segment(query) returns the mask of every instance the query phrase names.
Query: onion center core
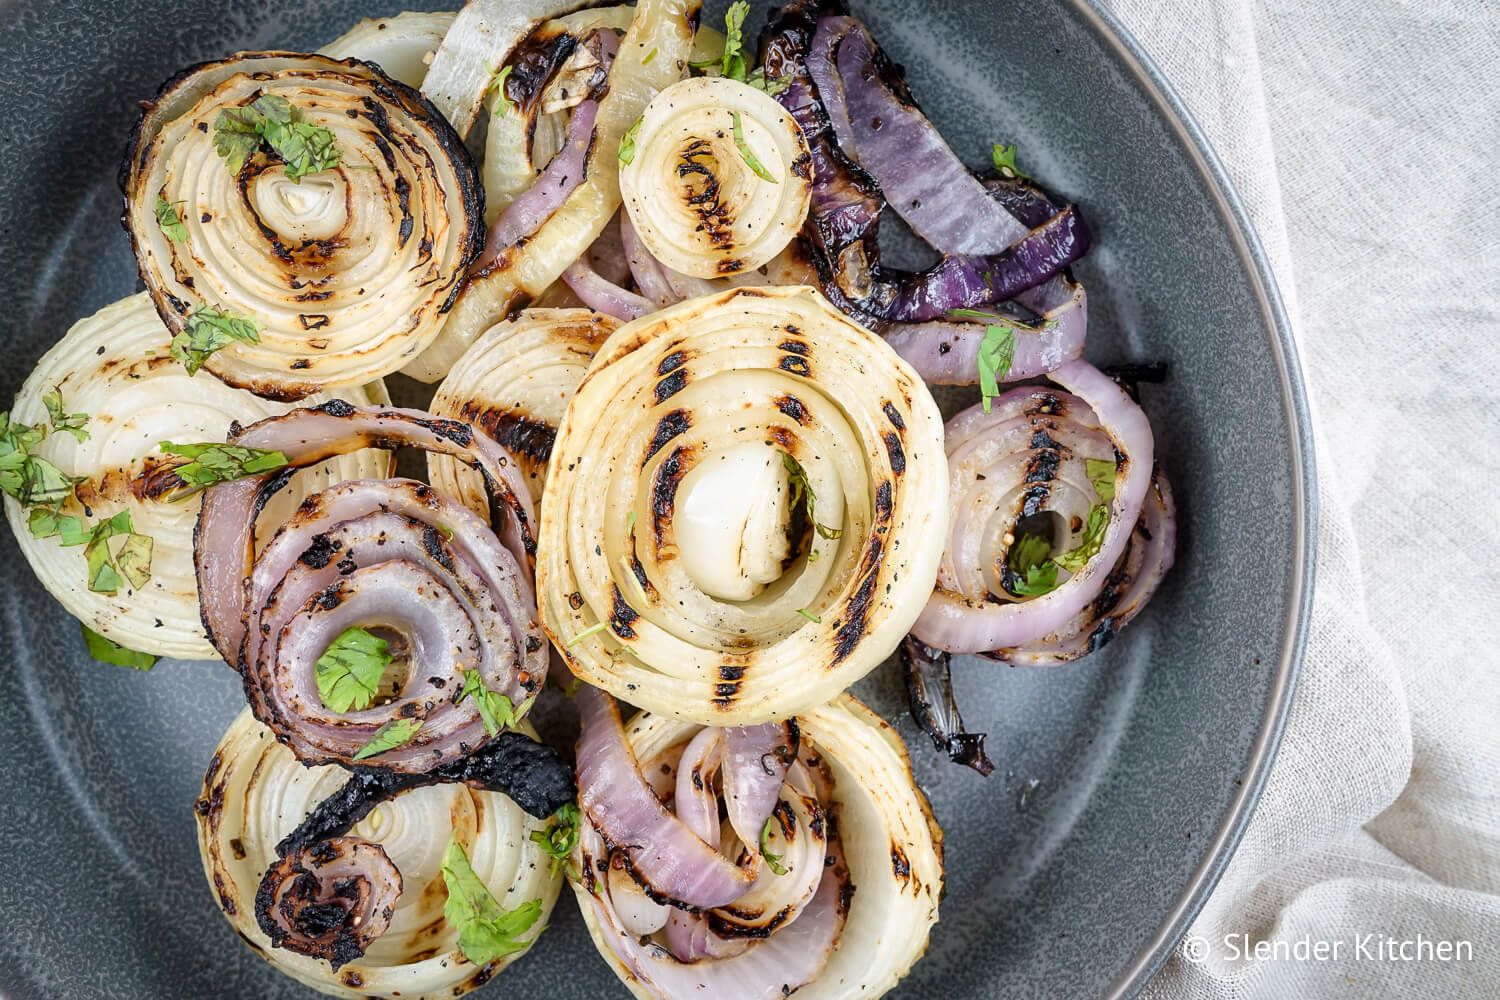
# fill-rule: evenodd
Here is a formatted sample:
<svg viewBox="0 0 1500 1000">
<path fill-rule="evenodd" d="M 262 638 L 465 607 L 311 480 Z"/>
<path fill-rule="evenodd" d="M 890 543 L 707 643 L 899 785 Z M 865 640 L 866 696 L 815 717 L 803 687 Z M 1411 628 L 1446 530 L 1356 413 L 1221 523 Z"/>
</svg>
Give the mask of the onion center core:
<svg viewBox="0 0 1500 1000">
<path fill-rule="evenodd" d="M 679 509 L 673 524 L 683 567 L 695 584 L 706 595 L 725 601 L 750 601 L 779 578 L 792 547 L 788 533 L 790 525 L 790 484 L 781 453 L 759 443 L 746 443 L 712 453 L 686 475 L 679 491 Z"/>
<path fill-rule="evenodd" d="M 281 237 L 299 242 L 331 239 L 344 229 L 348 221 L 347 183 L 342 173 L 336 170 L 305 176 L 298 183 L 288 179 L 282 166 L 276 165 L 259 174 L 252 182 L 250 194 L 257 216 Z"/>
</svg>

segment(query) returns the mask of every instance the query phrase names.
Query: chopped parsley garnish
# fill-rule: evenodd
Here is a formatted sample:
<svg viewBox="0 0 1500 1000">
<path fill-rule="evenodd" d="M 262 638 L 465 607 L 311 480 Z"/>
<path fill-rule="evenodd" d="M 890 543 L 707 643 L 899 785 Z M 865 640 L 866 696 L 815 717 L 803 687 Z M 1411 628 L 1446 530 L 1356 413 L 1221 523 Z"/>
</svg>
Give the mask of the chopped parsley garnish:
<svg viewBox="0 0 1500 1000">
<path fill-rule="evenodd" d="M 155 216 L 159 227 L 167 238 L 173 242 L 182 243 L 187 240 L 187 229 L 174 204 L 170 202 L 163 196 L 159 195 L 155 207 Z"/>
<path fill-rule="evenodd" d="M 1086 473 L 1098 496 L 1103 500 L 1108 501 L 1113 499 L 1115 492 L 1115 478 L 1117 465 L 1115 461 L 1104 459 L 1085 459 Z"/>
<path fill-rule="evenodd" d="M 61 390 L 55 389 L 43 394 L 43 402 L 49 414 L 49 422 L 55 432 L 67 432 L 81 443 L 89 439 L 89 432 L 83 428 L 90 418 L 86 413 L 69 413 L 65 412 Z"/>
<path fill-rule="evenodd" d="M 558 809 L 547 829 L 531 831 L 530 840 L 538 845 L 551 859 L 550 874 L 555 875 L 564 865 L 568 865 L 570 878 L 576 878 L 577 874 L 569 860 L 572 852 L 579 842 L 581 814 L 579 806 L 575 803 L 567 803 Z"/>
<path fill-rule="evenodd" d="M 344 631 L 330 644 L 316 662 L 315 679 L 321 701 L 328 709 L 340 713 L 369 708 L 379 690 L 380 682 L 393 658 L 387 641 L 363 628 L 355 627 Z"/>
<path fill-rule="evenodd" d="M 1108 508 L 1101 504 L 1091 508 L 1079 545 L 1073 549 L 1055 558 L 1055 562 L 1070 573 L 1078 573 L 1088 561 L 1099 552 L 1109 524 L 1109 515 Z"/>
<path fill-rule="evenodd" d="M 1008 145 L 992 144 L 992 161 L 995 168 L 1002 177 L 1030 180 L 1030 176 L 1022 171 L 1016 166 L 1015 159 L 1017 152 L 1017 146 L 1013 144 Z"/>
<path fill-rule="evenodd" d="M 1021 533 L 1011 546 L 1008 555 L 1008 562 L 1011 569 L 1019 578 L 1010 584 L 1011 591 L 1020 596 L 1033 597 L 1040 596 L 1056 588 L 1058 581 L 1058 565 L 1050 560 L 1051 542 L 1041 534 Z"/>
<path fill-rule="evenodd" d="M 797 609 L 797 613 L 804 618 L 809 621 L 816 624 L 821 624 L 821 617 L 805 609 Z"/>
<path fill-rule="evenodd" d="M 815 512 L 816 498 L 805 471 L 796 458 L 789 453 L 783 452 L 783 465 L 789 476 L 792 491 L 791 505 L 794 509 L 800 502 L 804 502 L 808 520 L 814 527 L 818 535 L 827 540 L 838 540 L 842 534 L 842 527 L 831 527 L 818 522 Z"/>
<path fill-rule="evenodd" d="M 745 139 L 741 115 L 738 111 L 731 112 L 733 138 L 740 155 L 745 162 L 756 175 L 771 183 L 779 183 L 778 179 L 771 175 L 750 149 Z"/>
<path fill-rule="evenodd" d="M 779 876 L 787 875 L 789 870 L 781 864 L 782 856 L 771 852 L 768 845 L 773 829 L 774 815 L 767 818 L 760 835 L 759 842 L 759 847 L 761 855 L 766 861 L 772 872 Z"/>
<path fill-rule="evenodd" d="M 578 643 L 591 636 L 600 633 L 609 627 L 607 622 L 601 621 L 577 634 L 565 644 L 565 648 L 570 648 Z"/>
<path fill-rule="evenodd" d="M 991 400 L 1000 394 L 999 383 L 1009 374 L 1014 357 L 1015 341 L 1015 331 L 1009 327 L 991 323 L 986 328 L 986 333 L 978 351 L 977 363 L 983 411 L 987 413 L 991 411 Z"/>
<path fill-rule="evenodd" d="M 483 723 L 486 733 L 490 736 L 494 736 L 504 729 L 514 727 L 525 715 L 533 703 L 531 699 L 525 702 L 517 709 L 507 695 L 487 688 L 479 671 L 474 669 L 463 670 L 463 685 L 453 699 L 455 706 L 467 698 L 473 700 Z"/>
<path fill-rule="evenodd" d="M 133 533 L 130 510 L 123 510 L 87 529 L 81 519 L 70 516 L 55 516 L 50 518 L 33 514 L 28 526 L 38 538 L 56 535 L 63 546 L 85 545 L 88 590 L 113 595 L 122 586 L 122 579 L 138 590 L 150 581 L 153 541 L 150 536 Z M 123 540 L 118 548 L 112 548 L 111 541 L 119 537 Z"/>
<path fill-rule="evenodd" d="M 767 77 L 763 67 L 753 71 L 746 80 L 748 85 L 765 93 L 769 96 L 776 97 L 790 87 L 790 77 L 783 77 L 771 78 Z"/>
<path fill-rule="evenodd" d="M 507 80 L 512 71 L 512 66 L 506 65 L 499 70 L 493 78 L 487 90 L 494 90 L 496 94 L 496 108 L 500 113 L 508 115 L 514 111 L 516 107 L 515 103 L 508 98 L 505 88 Z"/>
<path fill-rule="evenodd" d="M 358 749 L 353 756 L 353 760 L 361 760 L 376 756 L 410 743 L 423 726 L 423 720 L 411 718 L 398 718 L 390 721 L 380 727 L 369 741 Z"/>
<path fill-rule="evenodd" d="M 174 336 L 171 343 L 171 355 L 185 366 L 190 375 L 195 375 L 210 355 L 234 342 L 259 343 L 259 326 L 253 321 L 207 305 L 200 305 L 189 316 L 183 329 Z"/>
<path fill-rule="evenodd" d="M 174 500 L 184 499 L 211 485 L 257 475 L 285 467 L 288 463 L 285 453 L 210 442 L 184 444 L 162 441 L 158 445 L 162 452 L 191 459 L 171 470 L 186 486 L 172 495 Z"/>
<path fill-rule="evenodd" d="M 462 846 L 452 837 L 444 854 L 441 870 L 447 892 L 447 900 L 444 906 L 444 918 L 459 930 L 459 949 L 473 963 L 481 966 L 502 957 L 523 950 L 528 943 L 520 939 L 540 920 L 542 908 L 540 899 L 531 900 L 511 910 L 503 909 L 490 891 L 474 871 Z"/>
<path fill-rule="evenodd" d="M 93 631 L 85 625 L 80 626 L 90 657 L 99 662 L 126 667 L 141 671 L 149 671 L 158 660 L 157 656 L 129 649 Z"/>
<path fill-rule="evenodd" d="M 264 144 L 283 161 L 287 178 L 298 184 L 303 176 L 332 168 L 339 162 L 340 155 L 330 130 L 306 120 L 302 111 L 278 95 L 264 94 L 245 107 L 221 110 L 215 121 L 213 139 L 215 148 L 232 173 L 238 174 L 251 155 Z"/>
<path fill-rule="evenodd" d="M 654 46 L 644 57 L 642 60 L 642 66 L 648 65 L 655 60 L 659 50 Z"/>
<path fill-rule="evenodd" d="M 51 462 L 31 453 L 45 438 L 48 431 L 45 426 L 34 426 L 12 421 L 8 411 L 0 411 L 0 490 L 13 497 L 25 506 L 57 508 L 72 495 L 74 486 L 80 479 L 66 475 Z"/>
<path fill-rule="evenodd" d="M 744 0 L 738 0 L 729 6 L 725 16 L 725 45 L 721 63 L 721 69 L 724 76 L 743 83 L 747 77 L 748 67 L 743 44 L 743 25 L 750 8 L 749 3 Z"/>
<path fill-rule="evenodd" d="M 642 124 L 643 118 L 638 118 L 622 136 L 618 151 L 618 158 L 621 164 L 630 165 L 634 160 L 636 139 Z"/>
</svg>

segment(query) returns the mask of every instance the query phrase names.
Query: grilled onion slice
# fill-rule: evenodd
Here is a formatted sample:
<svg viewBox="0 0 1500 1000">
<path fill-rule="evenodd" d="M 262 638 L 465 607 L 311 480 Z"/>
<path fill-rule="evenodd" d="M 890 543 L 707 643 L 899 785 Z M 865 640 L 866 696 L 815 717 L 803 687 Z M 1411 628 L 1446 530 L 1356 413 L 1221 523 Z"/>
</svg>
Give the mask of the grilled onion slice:
<svg viewBox="0 0 1500 1000">
<path fill-rule="evenodd" d="M 540 502 L 551 452 L 563 414 L 596 351 L 620 324 L 611 317 L 585 309 L 527 309 L 485 331 L 448 374 L 433 399 L 430 409 L 436 416 L 454 418 L 479 427 L 499 443 L 519 462 L 534 501 Z M 485 511 L 487 502 L 480 474 L 448 456 L 429 452 L 427 462 L 432 486 L 477 511 Z"/>
<path fill-rule="evenodd" d="M 159 451 L 161 441 L 184 443 L 223 441 L 233 422 L 247 423 L 286 412 L 289 407 L 207 378 L 191 378 L 163 347 L 168 336 L 147 295 L 143 293 L 123 299 L 78 322 L 39 362 L 16 397 L 12 418 L 26 424 L 46 424 L 48 416 L 42 397 L 59 391 L 65 411 L 88 415 L 83 442 L 66 433 L 52 433 L 34 450 L 69 475 L 84 477 L 64 513 L 84 518 L 88 527 L 128 509 L 134 532 L 152 537 L 151 579 L 139 590 L 125 586 L 112 595 L 90 591 L 84 546 L 61 547 L 59 537 L 34 538 L 20 503 L 6 496 L 6 513 L 22 551 L 45 588 L 89 628 L 130 649 L 184 659 L 217 658 L 200 621 L 191 539 L 201 497 L 169 498 L 184 485 L 169 469 L 183 460 Z M 303 498 L 336 481 L 388 474 L 389 454 L 364 449 L 330 459 L 293 478 L 268 502 L 266 523 L 283 521 Z M 385 400 L 382 384 L 341 391 L 344 399 L 361 404 Z"/>
<path fill-rule="evenodd" d="M 703 77 L 679 81 L 653 98 L 634 132 L 634 155 L 620 167 L 620 188 L 634 228 L 656 259 L 673 270 L 701 278 L 730 276 L 758 268 L 773 259 L 796 235 L 806 215 L 811 194 L 811 169 L 807 146 L 794 119 L 768 94 L 732 79 Z"/>
<path fill-rule="evenodd" d="M 612 738 L 629 746 L 622 765 L 639 769 L 636 781 L 609 772 L 617 788 L 646 780 L 667 809 L 729 861 L 752 873 L 752 886 L 730 905 L 697 913 L 667 906 L 644 891 L 634 851 L 610 844 L 588 810 L 575 856 L 582 878 L 572 885 L 595 945 L 634 996 L 666 1000 L 725 995 L 770 1000 L 795 989 L 797 997 L 877 997 L 892 988 L 924 951 L 943 889 L 942 834 L 912 776 L 906 751 L 895 731 L 856 700 L 846 695 L 796 716 L 794 732 L 799 738 L 773 780 L 769 824 L 746 835 L 735 825 L 731 770 L 736 730 L 710 728 L 645 712 Z M 581 801 L 615 792 L 580 786 Z M 580 741 L 580 775 L 587 770 Z M 585 726 L 597 722 L 585 708 Z M 722 804 L 730 819 L 720 821 Z"/>
<path fill-rule="evenodd" d="M 168 82 L 143 112 L 135 128 L 123 173 L 126 224 L 144 282 L 171 334 L 179 334 L 207 309 L 255 323 L 259 340 L 234 339 L 206 359 L 205 367 L 224 381 L 276 399 L 299 399 L 317 390 L 365 383 L 403 366 L 432 341 L 483 238 L 478 174 L 456 133 L 419 94 L 369 64 L 312 54 L 254 52 L 200 65 Z M 285 100 L 293 115 L 330 133 L 337 163 L 294 180 L 267 142 L 255 148 L 235 174 L 215 149 L 221 112 L 242 113 L 265 98 Z M 160 205 L 172 206 L 182 228 L 165 227 L 157 220 Z"/>
<path fill-rule="evenodd" d="M 388 929 L 368 943 L 365 953 L 332 970 L 328 961 L 273 945 L 257 919 L 256 894 L 266 871 L 279 863 L 277 846 L 318 805 L 346 784 L 350 772 L 333 766 L 307 768 L 246 710 L 233 722 L 212 759 L 197 806 L 198 839 L 205 873 L 220 908 L 246 944 L 284 973 L 326 994 L 350 998 L 458 996 L 484 983 L 524 953 L 525 948 L 480 967 L 468 961 L 458 947 L 458 929 L 444 918 L 443 855 L 451 836 L 463 846 L 476 873 L 504 909 L 540 899 L 541 915 L 521 939 L 528 948 L 545 926 L 560 888 L 560 874 L 530 835 L 548 826 L 527 814 L 505 795 L 456 783 L 417 786 L 377 805 L 342 840 L 365 845 L 345 852 L 351 862 L 372 859 L 379 850 L 400 875 Z M 377 877 L 378 887 L 390 884 L 377 860 L 356 870 Z"/>
<path fill-rule="evenodd" d="M 742 288 L 674 306 L 621 327 L 603 347 L 566 413 L 555 445 L 539 533 L 538 590 L 543 624 L 579 677 L 647 710 L 712 725 L 746 724 L 787 717 L 834 696 L 886 658 L 903 636 L 932 588 L 947 522 L 947 480 L 940 417 L 927 389 L 881 340 L 848 320 L 811 288 Z"/>
<path fill-rule="evenodd" d="M 453 11 L 426 12 L 406 11 L 391 17 L 363 19 L 347 32 L 320 49 L 321 54 L 337 59 L 357 59 L 376 64 L 389 76 L 412 88 L 421 88 L 430 64 L 457 16 Z"/>
</svg>

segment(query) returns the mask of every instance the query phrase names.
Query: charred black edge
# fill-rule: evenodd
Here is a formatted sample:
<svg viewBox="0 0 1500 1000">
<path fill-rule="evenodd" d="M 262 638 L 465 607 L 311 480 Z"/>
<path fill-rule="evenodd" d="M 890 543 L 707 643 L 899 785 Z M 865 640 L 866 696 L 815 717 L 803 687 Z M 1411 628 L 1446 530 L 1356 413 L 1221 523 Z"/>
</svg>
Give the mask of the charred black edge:
<svg viewBox="0 0 1500 1000">
<path fill-rule="evenodd" d="M 1140 385 L 1144 383 L 1159 384 L 1169 380 L 1172 368 L 1168 362 L 1154 361 L 1152 362 L 1123 364 L 1105 367 L 1101 370 L 1121 387 L 1136 403 L 1140 404 Z"/>
<path fill-rule="evenodd" d="M 908 697 L 908 708 L 913 721 L 928 734 L 936 748 L 947 753 L 953 762 L 969 767 L 987 777 L 995 768 L 984 748 L 986 734 L 966 732 L 951 683 L 950 654 L 932 647 L 909 635 L 899 647 Z M 954 724 L 952 732 L 945 731 L 934 705 L 935 699 L 941 699 Z"/>
<path fill-rule="evenodd" d="M 455 269 L 456 279 L 445 302 L 439 307 L 439 314 L 449 312 L 466 284 L 464 277 L 482 250 L 488 230 L 484 223 L 484 192 L 480 173 L 461 137 L 432 103 L 418 91 L 388 76 L 377 64 L 354 58 L 338 60 L 320 54 L 278 50 L 239 52 L 229 57 L 195 63 L 170 76 L 142 106 L 131 128 L 117 174 L 117 183 L 122 195 L 121 225 L 126 231 L 137 266 L 137 273 L 148 292 L 153 289 L 142 263 L 141 248 L 129 222 L 132 180 L 143 165 L 145 154 L 157 133 L 145 134 L 153 110 L 193 77 L 212 68 L 263 59 L 300 59 L 329 66 L 362 71 L 370 76 L 372 89 L 402 106 L 417 122 L 428 127 L 440 151 L 452 164 L 460 191 L 465 230 L 460 242 L 460 258 Z M 182 329 L 181 317 L 152 292 L 151 298 L 165 326 L 174 334 Z M 285 401 L 304 397 L 316 389 L 309 389 L 286 396 L 268 396 Z"/>
</svg>

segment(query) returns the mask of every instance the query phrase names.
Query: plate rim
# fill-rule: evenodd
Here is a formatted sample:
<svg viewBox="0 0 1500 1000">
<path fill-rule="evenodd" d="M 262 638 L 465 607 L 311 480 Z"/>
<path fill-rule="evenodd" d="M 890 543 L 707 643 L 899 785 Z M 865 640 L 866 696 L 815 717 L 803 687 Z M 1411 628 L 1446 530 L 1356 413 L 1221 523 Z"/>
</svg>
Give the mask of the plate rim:
<svg viewBox="0 0 1500 1000">
<path fill-rule="evenodd" d="M 1259 801 L 1282 738 L 1302 666 L 1310 623 L 1315 577 L 1317 473 L 1307 389 L 1295 336 L 1270 261 L 1223 163 L 1183 101 L 1142 45 L 1102 0 L 1070 0 L 1086 27 L 1112 51 L 1161 113 L 1211 194 L 1218 213 L 1226 224 L 1269 337 L 1289 437 L 1292 490 L 1292 552 L 1287 581 L 1290 611 L 1284 626 L 1276 670 L 1257 734 L 1236 795 L 1196 869 L 1150 940 L 1114 981 L 1106 995 L 1111 1000 L 1135 997 L 1162 966 L 1208 900 L 1243 837 Z"/>
</svg>

